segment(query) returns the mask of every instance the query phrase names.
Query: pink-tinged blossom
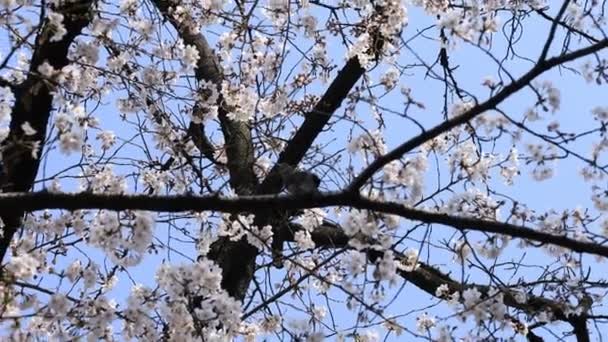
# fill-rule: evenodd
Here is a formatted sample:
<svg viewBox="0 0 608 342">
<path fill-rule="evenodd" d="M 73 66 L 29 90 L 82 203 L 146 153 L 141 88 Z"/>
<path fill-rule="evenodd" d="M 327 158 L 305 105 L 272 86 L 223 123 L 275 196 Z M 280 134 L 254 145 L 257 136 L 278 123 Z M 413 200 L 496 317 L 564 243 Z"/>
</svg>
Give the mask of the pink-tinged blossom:
<svg viewBox="0 0 608 342">
<path fill-rule="evenodd" d="M 351 141 L 347 146 L 348 151 L 352 154 L 356 154 L 365 151 L 369 151 L 374 155 L 378 156 L 382 155 L 386 153 L 386 146 L 383 139 L 381 131 L 375 130 L 370 135 L 366 134 L 363 134 L 358 137 L 352 139 Z"/>
<path fill-rule="evenodd" d="M 604 121 L 608 121 L 608 106 L 597 106 L 592 109 L 592 113 L 596 119 L 597 120 L 604 122 Z"/>
<path fill-rule="evenodd" d="M 355 210 L 351 210 L 348 214 L 343 225 L 344 232 L 349 236 L 354 236 L 359 233 L 361 233 L 367 236 L 373 236 L 377 233 L 378 229 L 378 224 L 367 215 L 369 214 L 365 211 Z"/>
<path fill-rule="evenodd" d="M 373 273 L 374 278 L 379 281 L 388 281 L 392 285 L 396 282 L 397 276 L 397 271 L 398 261 L 394 257 L 393 253 L 390 251 L 385 251 L 382 258 L 377 262 L 376 267 Z"/>
<path fill-rule="evenodd" d="M 364 253 L 352 250 L 346 253 L 344 259 L 345 264 L 347 272 L 355 276 L 363 272 L 364 272 L 366 263 L 366 256 Z"/>
<path fill-rule="evenodd" d="M 80 260 L 75 260 L 75 261 L 71 263 L 65 271 L 65 274 L 69 281 L 74 282 L 81 276 L 82 270 L 83 269 Z"/>
<path fill-rule="evenodd" d="M 52 28 L 53 35 L 49 39 L 50 42 L 56 42 L 61 41 L 66 34 L 67 34 L 67 30 L 63 24 L 64 17 L 62 14 L 55 12 L 48 12 L 47 17 L 49 23 Z"/>
<path fill-rule="evenodd" d="M 379 334 L 374 330 L 365 330 L 364 332 L 360 334 L 358 340 L 362 342 L 378 342 L 381 340 Z"/>
<path fill-rule="evenodd" d="M 91 42 L 79 41 L 76 46 L 72 53 L 73 54 L 72 58 L 75 60 L 80 61 L 87 64 L 94 65 L 98 62 L 99 58 L 99 47 L 95 42 Z"/>
<path fill-rule="evenodd" d="M 115 143 L 116 142 L 116 138 L 115 134 L 111 131 L 103 131 L 99 133 L 98 133 L 96 137 L 97 139 L 101 141 L 101 147 L 103 150 L 107 150 L 111 148 Z"/>
<path fill-rule="evenodd" d="M 286 92 L 282 89 L 278 89 L 270 96 L 264 98 L 260 100 L 259 108 L 263 115 L 268 118 L 273 118 L 279 114 L 284 113 L 287 106 L 289 102 Z"/>
<path fill-rule="evenodd" d="M 311 233 L 305 230 L 299 230 L 301 231 L 297 231 L 294 235 L 294 240 L 300 249 L 306 250 L 308 249 L 312 249 L 316 246 L 311 237 Z"/>
<path fill-rule="evenodd" d="M 46 61 L 43 62 L 43 63 L 38 66 L 37 71 L 43 76 L 47 78 L 52 78 L 56 72 L 56 71 L 51 64 L 50 64 Z"/>
<path fill-rule="evenodd" d="M 78 129 L 72 129 L 66 132 L 60 133 L 59 137 L 60 147 L 61 152 L 68 155 L 74 152 L 78 152 L 82 149 L 84 141 L 84 137 L 82 131 Z"/>
<path fill-rule="evenodd" d="M 568 16 L 567 20 L 571 22 L 572 27 L 576 28 L 577 29 L 583 29 L 584 13 L 583 7 L 582 9 L 581 6 L 575 2 L 570 2 L 567 7 L 567 8 L 566 12 Z"/>
<path fill-rule="evenodd" d="M 14 104 L 15 98 L 13 93 L 9 87 L 0 87 L 0 124 L 10 121 L 12 109 L 12 105 Z"/>
<path fill-rule="evenodd" d="M 298 217 L 298 221 L 302 226 L 306 230 L 310 232 L 314 231 L 318 227 L 322 225 L 327 214 L 323 209 L 319 208 L 314 208 L 312 209 L 307 209 L 303 211 L 303 214 Z"/>
<path fill-rule="evenodd" d="M 21 254 L 23 255 L 13 256 L 6 267 L 6 270 L 15 277 L 19 279 L 28 279 L 37 274 L 37 270 L 40 265 L 40 261 L 36 258 L 30 254 Z"/>
<path fill-rule="evenodd" d="M 388 91 L 392 89 L 397 85 L 399 78 L 400 74 L 398 69 L 395 67 L 391 67 L 381 76 L 380 80 L 380 84 L 381 84 L 385 87 L 386 91 Z"/>
<path fill-rule="evenodd" d="M 416 318 L 416 327 L 418 331 L 419 332 L 423 334 L 427 333 L 432 328 L 436 326 L 436 320 L 434 316 L 428 315 L 426 312 Z"/>
<path fill-rule="evenodd" d="M 48 305 L 48 308 L 51 312 L 56 318 L 61 318 L 65 316 L 68 312 L 70 307 L 68 300 L 65 295 L 61 294 L 54 294 L 51 298 Z"/>
<path fill-rule="evenodd" d="M 225 100 L 231 108 L 231 110 L 227 115 L 227 117 L 234 121 L 243 122 L 248 122 L 253 116 L 257 100 L 257 96 L 248 88 L 242 85 L 236 86 L 231 85 L 227 82 L 222 83 L 222 92 L 225 96 Z"/>
<path fill-rule="evenodd" d="M 464 307 L 469 308 L 473 307 L 479 303 L 481 298 L 481 293 L 475 288 L 471 288 L 463 291 L 463 293 L 462 297 L 464 301 Z"/>
<path fill-rule="evenodd" d="M 442 284 L 436 289 L 435 294 L 435 296 L 441 298 L 446 298 L 450 293 L 449 286 L 446 284 Z"/>
<path fill-rule="evenodd" d="M 403 253 L 403 257 L 399 261 L 398 268 L 406 272 L 412 272 L 418 269 L 420 265 L 419 264 L 419 258 L 418 251 L 414 249 L 409 248 Z M 389 252 L 385 252 L 385 255 Z"/>
<path fill-rule="evenodd" d="M 28 136 L 32 136 L 36 134 L 37 132 L 31 125 L 30 123 L 26 121 L 21 126 L 21 128 L 24 134 Z"/>
<path fill-rule="evenodd" d="M 316 17 L 312 15 L 308 14 L 304 15 L 300 18 L 300 20 L 301 24 L 304 28 L 306 36 L 309 37 L 313 37 L 315 32 L 317 28 L 317 24 L 318 22 Z"/>
<path fill-rule="evenodd" d="M 200 55 L 199 52 L 195 46 L 191 45 L 186 45 L 183 51 L 183 56 L 181 56 L 181 60 L 182 66 L 188 70 L 192 70 L 196 68 L 197 66 L 198 60 L 200 59 Z"/>
</svg>

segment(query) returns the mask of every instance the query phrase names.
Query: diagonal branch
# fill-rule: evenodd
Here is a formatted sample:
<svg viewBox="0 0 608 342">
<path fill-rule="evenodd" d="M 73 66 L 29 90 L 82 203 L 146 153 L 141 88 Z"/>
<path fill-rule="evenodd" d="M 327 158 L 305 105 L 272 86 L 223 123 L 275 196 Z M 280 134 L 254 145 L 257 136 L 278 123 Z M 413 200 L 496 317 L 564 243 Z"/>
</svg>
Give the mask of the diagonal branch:
<svg viewBox="0 0 608 342">
<path fill-rule="evenodd" d="M 516 299 L 516 293 L 506 288 L 499 288 L 504 296 L 503 301 L 505 305 L 522 311 L 529 315 L 534 316 L 543 311 L 550 311 L 555 319 L 569 323 L 573 328 L 578 341 L 588 341 L 588 331 L 586 327 L 586 314 L 578 315 L 570 315 L 566 313 L 564 304 L 541 296 L 529 295 L 523 303 Z M 410 272 L 399 269 L 398 273 L 404 280 L 408 281 L 431 296 L 437 297 L 436 291 L 439 286 L 444 285 L 448 286 L 450 293 L 456 292 L 461 293 L 467 289 L 475 288 L 485 297 L 489 296 L 492 288 L 486 285 L 472 284 L 464 284 L 454 279 L 447 274 L 423 262 L 418 261 L 419 266 Z M 341 248 L 348 247 L 349 238 L 339 225 L 326 221 L 312 231 L 311 236 L 317 248 Z M 372 249 L 367 249 L 367 256 L 371 263 L 375 262 L 383 257 L 383 252 Z M 294 233 L 303 229 L 299 224 L 290 223 L 287 230 L 292 234 L 287 237 L 287 241 L 294 241 Z M 406 260 L 405 256 L 393 250 L 396 260 Z"/>
<path fill-rule="evenodd" d="M 173 26 L 185 43 L 196 47 L 200 56 L 194 73 L 198 81 L 204 80 L 214 84 L 219 93 L 218 102 L 218 116 L 224 137 L 227 157 L 227 166 L 230 176 L 229 183 L 238 195 L 252 194 L 258 185 L 258 181 L 253 169 L 254 161 L 254 151 L 251 131 L 248 123 L 230 120 L 227 115 L 231 110 L 227 105 L 221 93 L 221 84 L 223 80 L 223 73 L 216 56 L 209 44 L 203 35 L 192 31 L 189 26 L 179 22 L 171 15 L 170 8 L 176 4 L 171 0 L 152 0 L 162 14 Z M 215 261 L 222 269 L 222 287 L 232 296 L 242 300 L 253 276 L 257 249 L 243 240 L 233 241 L 223 236 L 212 244 L 209 258 Z M 189 131 L 195 143 L 205 143 L 203 126 L 190 123 Z M 195 104 L 194 109 L 200 108 L 200 104 Z M 236 259 L 234 255 L 241 255 Z"/>
<path fill-rule="evenodd" d="M 426 142 L 454 128 L 471 120 L 477 116 L 485 112 L 494 108 L 510 96 L 528 85 L 534 79 L 545 72 L 555 67 L 574 60 L 597 52 L 608 47 L 608 39 L 604 39 L 594 44 L 584 48 L 539 62 L 529 71 L 521 77 L 504 88 L 495 95 L 482 103 L 478 104 L 464 113 L 447 120 L 431 129 L 420 134 L 407 141 L 383 156 L 379 157 L 366 167 L 352 182 L 349 186 L 349 190 L 353 192 L 358 192 L 361 187 L 379 170 L 385 165 L 402 157 L 404 154 L 409 152 Z"/>
<path fill-rule="evenodd" d="M 557 31 L 558 24 L 561 19 L 566 11 L 571 0 L 565 0 L 562 5 L 557 14 L 552 24 L 547 38 L 537 62 L 541 62 L 546 59 L 548 53 L 551 45 L 555 37 L 556 29 Z"/>
<path fill-rule="evenodd" d="M 311 111 L 306 114 L 305 120 L 291 139 L 264 180 L 256 189 L 256 194 L 275 194 L 280 192 L 283 185 L 279 171 L 279 165 L 285 164 L 294 167 L 298 165 L 317 137 L 329 121 L 334 112 L 340 107 L 342 102 L 364 73 L 365 69 L 361 65 L 357 57 L 350 58 L 334 79 L 324 94 Z M 280 254 L 283 249 L 284 238 L 283 234 L 287 233 L 282 230 L 284 220 L 290 217 L 292 213 L 284 211 L 268 211 L 260 213 L 264 220 L 257 218 L 256 223 L 260 227 L 269 224 L 273 227 L 273 240 L 272 244 L 273 260 L 276 267 L 282 267 Z M 376 33 L 376 41 L 374 54 L 381 50 L 383 43 L 383 38 Z"/>
<path fill-rule="evenodd" d="M 553 23 L 556 23 L 567 30 L 567 31 L 575 33 L 583 37 L 589 41 L 594 43 L 600 40 L 583 31 L 582 30 L 567 24 L 567 23 L 557 16 L 555 18 L 550 16 L 546 12 L 546 8 L 540 9 L 536 8 L 532 8 L 538 15 L 544 19 Z"/>
<path fill-rule="evenodd" d="M 276 193 L 280 191 L 281 183 L 277 165 L 281 163 L 295 166 L 300 162 L 316 138 L 321 132 L 333 114 L 340 106 L 342 102 L 363 74 L 365 70 L 360 64 L 357 57 L 352 57 L 340 71 L 318 103 L 315 106 L 307 115 L 302 125 L 279 156 L 278 161 L 271 170 L 269 174 L 259 187 L 257 193 L 261 194 Z"/>
<path fill-rule="evenodd" d="M 221 94 L 221 84 L 223 80 L 223 74 L 216 56 L 211 47 L 203 35 L 192 31 L 190 27 L 177 21 L 170 13 L 170 8 L 176 5 L 170 0 L 152 0 L 162 14 L 173 26 L 185 43 L 196 47 L 200 55 L 195 72 L 195 76 L 198 81 L 207 81 L 214 84 L 220 94 L 218 101 L 218 116 L 224 136 L 227 156 L 227 164 L 230 174 L 230 184 L 237 194 L 243 195 L 252 193 L 257 183 L 257 178 L 253 170 L 254 161 L 252 137 L 248 123 L 230 120 L 226 115 L 231 111 Z M 195 130 L 202 132 L 203 127 L 192 123 L 189 128 L 191 132 Z M 199 107 L 196 103 L 195 110 Z"/>
<path fill-rule="evenodd" d="M 56 87 L 53 83 L 47 81 L 39 76 L 38 67 L 45 62 L 49 63 L 55 70 L 60 70 L 69 64 L 68 56 L 68 49 L 74 40 L 89 23 L 91 19 L 90 12 L 92 1 L 88 0 L 80 0 L 73 2 L 62 2 L 52 9 L 64 16 L 63 24 L 66 30 L 64 37 L 59 41 L 51 42 L 50 39 L 53 34 L 54 28 L 47 20 L 36 39 L 35 48 L 32 55 L 28 77 L 23 83 L 14 87 L 15 95 L 15 102 L 12 112 L 9 135 L 3 143 L 1 149 L 3 165 L 0 174 L 0 191 L 4 192 L 21 191 L 29 191 L 32 186 L 38 171 L 42 147 L 46 134 L 46 130 L 52 108 L 53 93 Z M 19 227 L 24 211 L 18 210 L 11 212 L 5 212 L 1 218 L 5 225 L 2 238 L 0 240 L 0 260 L 4 259 L 13 236 Z M 27 122 L 37 132 L 32 135 L 25 135 L 21 126 Z M 35 154 L 32 149 L 38 149 Z"/>
</svg>

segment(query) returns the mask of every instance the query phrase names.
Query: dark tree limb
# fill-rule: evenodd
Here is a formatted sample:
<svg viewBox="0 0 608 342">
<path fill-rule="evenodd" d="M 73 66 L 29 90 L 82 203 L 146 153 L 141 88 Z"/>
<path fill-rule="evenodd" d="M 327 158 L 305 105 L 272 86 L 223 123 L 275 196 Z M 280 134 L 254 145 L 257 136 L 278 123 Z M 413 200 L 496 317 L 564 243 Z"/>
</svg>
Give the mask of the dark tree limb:
<svg viewBox="0 0 608 342">
<path fill-rule="evenodd" d="M 256 193 L 261 194 L 265 194 L 278 193 L 281 188 L 281 180 L 278 171 L 278 164 L 282 163 L 296 167 L 300 162 L 316 138 L 321 132 L 333 114 L 339 107 L 350 91 L 358 81 L 365 71 L 360 64 L 357 57 L 354 57 L 349 60 L 344 67 L 340 70 L 335 78 L 320 100 L 310 112 L 306 114 L 304 122 L 279 156 L 278 161 L 271 170 L 269 174 L 260 185 Z"/>
<path fill-rule="evenodd" d="M 592 254 L 608 257 L 608 245 L 574 239 L 563 235 L 552 234 L 524 226 L 478 218 L 458 216 L 415 209 L 396 202 L 381 202 L 362 197 L 354 197 L 349 192 L 333 193 L 324 193 L 313 195 L 269 195 L 243 196 L 235 198 L 227 198 L 215 196 L 197 196 L 189 195 L 167 196 L 133 195 L 110 195 L 85 193 L 71 194 L 63 193 L 55 194 L 42 191 L 31 193 L 8 193 L 0 194 L 0 215 L 18 211 L 33 211 L 47 209 L 65 209 L 69 210 L 86 209 L 129 210 L 144 210 L 162 212 L 201 211 L 216 211 L 229 213 L 260 212 L 271 210 L 294 210 L 311 208 L 340 206 L 396 215 L 408 219 L 428 223 L 440 224 L 464 231 L 476 231 L 504 235 L 562 247 L 575 252 Z"/>
<path fill-rule="evenodd" d="M 219 116 L 226 142 L 230 183 L 239 195 L 254 193 L 278 193 L 282 186 L 275 166 L 262 184 L 258 186 L 253 170 L 253 150 L 250 129 L 243 123 L 235 123 L 226 118 L 227 111 L 220 96 Z M 279 157 L 279 163 L 283 162 L 294 166 L 298 164 L 315 139 L 329 120 L 334 111 L 340 106 L 350 90 L 363 74 L 364 70 L 360 65 L 357 58 L 353 58 L 346 65 L 332 83 L 326 93 L 312 111 L 308 113 L 303 124 Z M 214 260 L 218 261 L 223 270 L 223 286 L 232 295 L 240 299 L 244 298 L 249 283 L 252 278 L 257 250 L 244 241 L 233 242 L 222 237 L 211 248 L 210 257 Z M 173 20 L 169 14 L 170 1 L 153 0 L 164 16 L 169 19 L 186 43 L 196 46 L 201 57 L 196 68 L 196 78 L 207 80 L 219 85 L 222 80 L 221 70 L 215 55 L 202 35 L 192 33 L 185 27 Z M 266 210 L 257 214 L 256 225 L 265 225 L 282 219 L 285 213 L 277 213 Z M 280 243 L 282 232 L 275 231 L 276 240 Z M 241 258 L 233 258 L 234 251 L 240 252 Z"/>
<path fill-rule="evenodd" d="M 557 14 L 551 26 L 549 33 L 537 62 L 541 62 L 545 60 L 549 51 L 551 45 L 555 37 L 556 29 L 557 31 L 558 24 L 568 7 L 570 0 L 564 0 L 562 5 Z"/>
<path fill-rule="evenodd" d="M 589 331 L 587 325 L 587 320 L 583 317 L 578 316 L 569 318 L 569 323 L 574 327 L 573 332 L 578 342 L 590 342 L 590 336 Z"/>
<path fill-rule="evenodd" d="M 253 193 L 258 184 L 257 178 L 253 170 L 254 154 L 251 130 L 247 122 L 233 121 L 226 115 L 231 111 L 220 92 L 223 79 L 223 73 L 215 54 L 205 38 L 202 34 L 192 32 L 188 26 L 179 23 L 170 13 L 170 8 L 176 4 L 170 0 L 153 0 L 160 12 L 173 26 L 185 43 L 196 47 L 200 56 L 195 69 L 195 76 L 198 81 L 204 80 L 213 83 L 220 94 L 218 100 L 218 116 L 224 137 L 227 160 L 227 166 L 230 176 L 229 183 L 238 195 L 248 195 Z M 222 269 L 222 286 L 231 296 L 243 300 L 254 272 L 257 250 L 244 240 L 230 241 L 227 237 L 222 237 L 212 244 L 208 257 L 216 262 Z M 203 154 L 212 155 L 209 149 L 209 142 L 204 135 L 204 126 L 191 123 L 189 129 L 191 136 Z M 194 109 L 200 108 L 200 104 L 195 104 Z"/>
<path fill-rule="evenodd" d="M 573 328 L 573 332 L 579 342 L 589 342 L 589 332 L 587 328 L 587 314 L 571 315 L 566 314 L 564 305 L 556 301 L 541 296 L 529 295 L 524 303 L 516 300 L 515 293 L 507 288 L 502 288 L 503 300 L 505 305 L 519 310 L 533 317 L 543 311 L 550 311 L 555 319 L 570 324 Z M 405 280 L 411 283 L 421 290 L 436 298 L 436 289 L 443 284 L 447 285 L 451 293 L 456 292 L 462 293 L 465 289 L 476 288 L 484 297 L 488 297 L 491 289 L 488 285 L 464 284 L 454 279 L 447 274 L 419 260 L 419 267 L 409 272 L 402 270 L 398 270 L 398 274 Z M 343 230 L 339 225 L 329 222 L 325 222 L 310 233 L 317 248 L 341 248 L 348 247 L 349 238 L 344 234 Z M 372 263 L 382 258 L 384 252 L 368 249 L 367 256 Z M 291 223 L 286 231 L 291 232 L 286 241 L 293 241 L 295 232 L 303 229 L 299 224 Z M 527 337 L 529 341 L 543 341 L 542 338 L 529 331 Z M 401 254 L 393 251 L 397 260 L 406 258 Z"/>
<path fill-rule="evenodd" d="M 349 186 L 349 190 L 353 192 L 358 192 L 361 187 L 378 171 L 385 165 L 400 158 L 405 154 L 420 146 L 424 143 L 452 129 L 473 119 L 477 116 L 496 107 L 510 96 L 527 86 L 533 80 L 545 72 L 553 68 L 563 64 L 600 51 L 608 46 L 608 39 L 604 39 L 590 46 L 568 53 L 544 60 L 540 61 L 529 71 L 518 79 L 505 87 L 496 94 L 484 102 L 476 105 L 464 113 L 445 121 L 429 130 L 423 132 L 402 144 L 388 153 L 376 159 L 361 172 L 358 177 L 353 180 Z"/>
<path fill-rule="evenodd" d="M 15 92 L 15 103 L 13 108 L 9 134 L 3 143 L 1 151 L 3 163 L 0 178 L 0 191 L 5 192 L 22 192 L 29 191 L 32 186 L 38 171 L 44 140 L 52 106 L 53 97 L 52 93 L 56 88 L 55 84 L 42 78 L 37 71 L 39 66 L 46 62 L 50 64 L 54 69 L 59 70 L 69 64 L 68 56 L 68 50 L 73 41 L 90 22 L 92 0 L 79 0 L 72 2 L 62 2 L 52 10 L 64 16 L 63 24 L 67 32 L 60 41 L 51 42 L 50 38 L 53 34 L 54 29 L 46 20 L 35 42 L 35 47 L 32 55 L 29 72 L 26 81 L 12 88 Z M 24 211 L 18 210 L 11 212 L 4 212 L 1 218 L 5 225 L 0 243 L 0 260 L 4 260 L 13 236 L 19 228 Z M 27 122 L 37 132 L 32 135 L 25 135 L 21 126 Z M 33 153 L 32 148 L 38 148 L 37 153 Z"/>
<path fill-rule="evenodd" d="M 205 133 L 205 127 L 203 123 L 198 124 L 191 122 L 188 128 L 188 134 L 191 138 L 195 145 L 199 150 L 206 158 L 214 163 L 218 163 L 214 155 L 215 148 L 211 142 L 207 137 Z"/>
<path fill-rule="evenodd" d="M 356 56 L 347 61 L 345 65 L 338 73 L 324 94 L 311 111 L 306 114 L 304 122 L 289 141 L 265 179 L 256 190 L 256 194 L 275 194 L 280 192 L 283 185 L 279 170 L 279 165 L 288 165 L 296 168 L 317 137 L 323 130 L 334 113 L 340 106 L 351 90 L 365 72 Z M 282 223 L 294 214 L 288 211 L 268 211 L 260 214 L 266 220 L 256 222 L 257 226 L 271 224 L 273 228 L 273 239 L 272 244 L 273 262 L 276 267 L 283 267 L 281 262 L 284 239 L 283 235 L 287 233 L 280 228 L 286 226 Z M 376 33 L 375 46 L 373 53 L 377 55 L 383 44 L 383 39 Z"/>
<path fill-rule="evenodd" d="M 531 331 L 530 330 L 526 336 L 528 342 L 544 342 L 544 339 L 538 336 Z"/>
<path fill-rule="evenodd" d="M 14 86 L 12 83 L 0 77 L 0 87 L 7 87 L 11 89 L 12 90 Z"/>
<path fill-rule="evenodd" d="M 218 101 L 218 116 L 224 136 L 227 158 L 227 164 L 230 174 L 230 184 L 237 194 L 241 195 L 252 194 L 257 184 L 257 178 L 253 170 L 254 159 L 251 131 L 248 123 L 230 120 L 227 115 L 230 111 L 220 92 L 223 79 L 223 73 L 216 56 L 211 47 L 203 35 L 198 33 L 193 33 L 187 25 L 180 24 L 170 13 L 169 9 L 175 5 L 171 0 L 152 0 L 162 14 L 173 26 L 185 43 L 196 47 L 200 56 L 195 69 L 195 76 L 198 81 L 207 81 L 214 84 L 220 94 Z M 192 129 L 198 128 L 202 133 L 201 126 Z"/>
</svg>

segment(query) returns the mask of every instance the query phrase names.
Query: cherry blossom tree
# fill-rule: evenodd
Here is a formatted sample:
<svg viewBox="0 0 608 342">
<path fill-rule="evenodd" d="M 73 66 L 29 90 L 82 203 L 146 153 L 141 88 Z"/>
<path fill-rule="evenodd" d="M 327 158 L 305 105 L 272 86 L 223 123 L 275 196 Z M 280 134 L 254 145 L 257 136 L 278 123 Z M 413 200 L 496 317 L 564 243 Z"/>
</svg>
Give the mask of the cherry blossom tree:
<svg viewBox="0 0 608 342">
<path fill-rule="evenodd" d="M 608 81 L 606 5 L 603 1 L 435 0 L 212 0 L 184 1 L 0 0 L 0 319 L 3 337 L 12 340 L 160 340 L 175 341 L 280 340 L 295 341 L 466 340 L 600 340 L 607 328 L 605 259 L 608 255 L 607 108 L 604 84 Z"/>
</svg>

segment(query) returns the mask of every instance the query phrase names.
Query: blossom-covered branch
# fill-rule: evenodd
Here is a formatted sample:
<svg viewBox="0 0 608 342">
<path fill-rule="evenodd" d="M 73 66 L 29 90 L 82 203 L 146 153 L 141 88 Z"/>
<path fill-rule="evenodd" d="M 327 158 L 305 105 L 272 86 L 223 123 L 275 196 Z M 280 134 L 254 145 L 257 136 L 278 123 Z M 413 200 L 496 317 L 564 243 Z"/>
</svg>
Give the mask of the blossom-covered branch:
<svg viewBox="0 0 608 342">
<path fill-rule="evenodd" d="M 180 36 L 188 45 L 194 47 L 198 53 L 198 58 L 196 62 L 195 76 L 201 85 L 201 92 L 207 97 L 206 101 L 197 101 L 193 108 L 193 120 L 190 125 L 189 132 L 194 141 L 204 141 L 204 126 L 196 123 L 202 119 L 199 112 L 206 107 L 206 111 L 216 111 L 225 140 L 226 164 L 230 173 L 230 184 L 237 194 L 244 195 L 253 193 L 259 181 L 253 170 L 254 152 L 251 130 L 248 121 L 249 117 L 237 117 L 236 111 L 248 116 L 252 114 L 235 108 L 236 103 L 230 106 L 222 92 L 226 90 L 226 82 L 217 57 L 204 36 L 196 32 L 189 22 L 180 21 L 174 14 L 179 4 L 168 0 L 155 0 L 154 2 L 165 18 L 169 20 Z M 238 298 L 242 298 L 246 292 L 252 273 L 253 262 L 256 252 L 255 248 L 243 241 L 234 241 L 224 238 L 214 244 L 212 259 L 218 261 L 223 273 L 223 286 L 229 294 Z M 238 249 L 244 258 L 234 258 L 230 257 Z M 204 94 L 211 91 L 211 95 Z"/>
<path fill-rule="evenodd" d="M 193 115 L 197 115 L 203 106 L 217 106 L 216 110 L 219 118 L 226 143 L 227 165 L 231 173 L 230 182 L 238 194 L 250 194 L 257 183 L 253 168 L 253 147 L 250 129 L 246 120 L 234 120 L 228 117 L 236 109 L 230 108 L 221 92 L 223 79 L 222 71 L 216 56 L 203 35 L 194 31 L 190 23 L 179 21 L 171 12 L 177 8 L 178 3 L 173 3 L 169 0 L 153 0 L 165 18 L 169 20 L 186 44 L 195 48 L 197 52 L 195 75 L 201 85 L 201 92 L 209 91 L 217 94 L 211 97 L 211 103 L 203 103 L 198 100 L 193 109 Z"/>
<path fill-rule="evenodd" d="M 477 116 L 491 110 L 512 95 L 530 84 L 534 79 L 550 69 L 563 65 L 563 64 L 597 52 L 608 47 L 608 38 L 584 48 L 555 57 L 540 61 L 530 70 L 518 79 L 506 86 L 493 96 L 484 102 L 477 104 L 470 109 L 430 129 L 423 132 L 400 145 L 386 154 L 376 159 L 361 172 L 351 183 L 349 187 L 352 191 L 357 191 L 379 170 L 385 165 L 399 158 L 423 144 L 456 127 L 465 123 L 469 122 Z"/>
<path fill-rule="evenodd" d="M 137 195 L 102 195 L 87 193 L 74 194 L 50 193 L 45 191 L 32 193 L 10 193 L 0 194 L 0 213 L 9 213 L 17 210 L 30 211 L 49 209 L 64 209 L 68 210 L 91 209 L 124 210 L 140 210 L 166 212 L 195 211 L 215 211 L 231 213 L 264 211 L 269 209 L 290 210 L 336 206 L 346 206 L 381 213 L 397 215 L 404 218 L 429 223 L 436 223 L 452 227 L 463 231 L 467 230 L 506 235 L 538 242 L 552 244 L 566 248 L 576 252 L 593 254 L 608 257 L 608 246 L 597 243 L 578 240 L 562 235 L 555 235 L 530 228 L 507 223 L 427 211 L 411 208 L 397 202 L 384 202 L 357 196 L 352 196 L 349 192 L 294 196 L 290 195 L 265 195 L 224 198 L 216 196 L 159 196 Z"/>
<path fill-rule="evenodd" d="M 2 142 L 1 156 L 2 164 L 0 168 L 0 191 L 4 192 L 17 191 L 28 191 L 32 186 L 37 175 L 43 148 L 42 144 L 45 139 L 53 100 L 53 93 L 58 86 L 52 78 L 71 62 L 68 58 L 68 50 L 73 41 L 90 22 L 92 1 L 83 0 L 70 3 L 62 3 L 52 7 L 53 12 L 43 23 L 34 47 L 27 77 L 22 83 L 13 85 L 16 91 L 15 100 L 8 137 Z M 0 260 L 4 259 L 13 236 L 19 227 L 24 211 L 4 212 L 2 219 L 5 226 L 0 242 Z"/>
<path fill-rule="evenodd" d="M 462 293 L 467 290 L 474 290 L 479 294 L 478 301 L 482 303 L 485 299 L 491 301 L 497 290 L 491 286 L 467 283 L 462 283 L 454 279 L 449 275 L 419 259 L 412 261 L 410 257 L 393 250 L 396 261 L 402 264 L 410 264 L 414 262 L 416 266 L 408 269 L 398 269 L 397 273 L 404 279 L 430 295 L 445 300 L 463 303 Z M 551 319 L 563 321 L 572 325 L 579 342 L 589 338 L 586 323 L 587 313 L 578 314 L 558 301 L 552 300 L 545 297 L 532 295 L 522 296 L 521 292 L 511 290 L 508 286 L 501 285 L 505 288 L 499 289 L 503 295 L 501 304 L 523 311 L 528 315 L 537 315 L 542 312 L 551 315 Z M 350 238 L 344 232 L 343 228 L 334 223 L 324 222 L 311 233 L 311 237 L 317 248 L 338 248 L 349 247 L 348 242 Z M 372 263 L 378 263 L 383 257 L 383 252 L 371 248 L 366 250 L 366 255 Z M 294 236 L 296 232 L 305 230 L 300 224 L 291 223 L 287 230 L 292 234 L 286 238 L 290 241 L 294 241 Z M 495 317 L 499 319 L 510 320 L 508 314 L 503 317 Z M 486 310 L 483 305 L 472 310 Z M 535 335 L 529 330 L 529 337 Z M 454 293 L 459 293 L 455 297 Z"/>
</svg>

